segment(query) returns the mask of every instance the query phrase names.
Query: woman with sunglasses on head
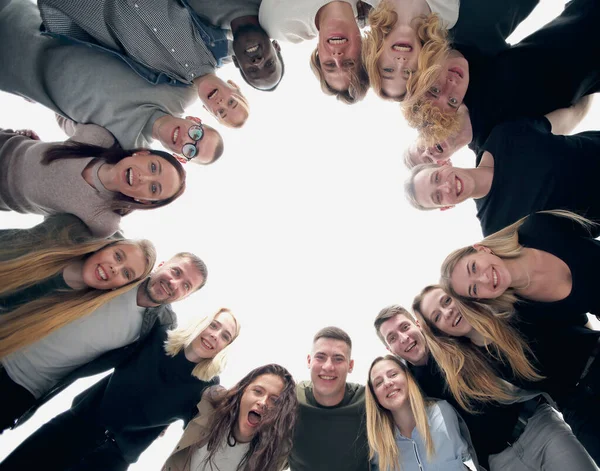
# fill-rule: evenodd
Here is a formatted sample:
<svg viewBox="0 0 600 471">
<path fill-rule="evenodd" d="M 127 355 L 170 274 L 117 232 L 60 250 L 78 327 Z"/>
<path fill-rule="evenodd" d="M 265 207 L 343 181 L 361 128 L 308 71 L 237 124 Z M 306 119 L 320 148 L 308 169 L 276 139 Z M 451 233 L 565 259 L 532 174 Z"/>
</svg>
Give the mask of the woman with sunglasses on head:
<svg viewBox="0 0 600 471">
<path fill-rule="evenodd" d="M 463 405 L 494 399 L 500 402 L 511 399 L 502 379 L 521 388 L 549 393 L 555 401 L 572 431 L 594 460 L 600 461 L 600 429 L 600 365 L 596 362 L 600 332 L 585 327 L 553 322 L 529 320 L 529 306 L 523 305 L 511 316 L 498 316 L 490 308 L 472 300 L 457 298 L 448 294 L 438 285 L 427 286 L 415 299 L 413 306 L 430 344 L 431 350 L 438 363 L 447 373 L 449 389 Z M 561 422 L 550 416 L 553 427 L 565 428 Z M 563 443 L 572 442 L 568 433 Z"/>
<path fill-rule="evenodd" d="M 206 389 L 219 383 L 218 375 L 225 369 L 228 348 L 239 334 L 240 326 L 230 309 L 222 308 L 213 314 L 194 321 L 184 327 L 172 329 L 165 325 L 157 325 L 136 351 L 110 374 L 76 397 L 70 409 L 48 422 L 27 439 L 0 464 L 0 469 L 27 469 L 38 463 L 40 454 L 44 455 L 44 468 L 50 470 L 126 470 L 159 437 L 166 427 L 180 419 L 186 424 L 194 417 L 196 405 Z"/>
<path fill-rule="evenodd" d="M 369 369 L 368 387 L 366 394 L 367 430 L 372 470 L 386 470 L 423 471 L 442 469 L 446 471 L 464 471 L 468 469 L 479 469 L 472 459 L 475 455 L 466 427 L 461 422 L 454 409 L 445 401 L 425 398 L 412 375 L 404 363 L 394 355 L 375 358 Z"/>
<path fill-rule="evenodd" d="M 152 209 L 166 205 L 178 198 L 185 189 L 185 172 L 176 158 L 165 152 L 140 149 L 129 151 L 115 147 L 107 148 L 79 141 L 91 141 L 84 132 L 63 143 L 47 143 L 32 139 L 25 135 L 9 130 L 0 130 L 0 210 L 39 214 L 46 216 L 57 213 L 71 213 L 80 218 L 90 229 L 94 236 L 106 238 L 118 230 L 121 217 L 137 209 Z M 93 125 L 84 129 L 89 130 Z"/>
<path fill-rule="evenodd" d="M 163 471 L 208 471 L 213 469 L 255 471 L 282 471 L 287 465 L 287 458 L 290 453 L 297 411 L 297 400 L 294 381 L 290 373 L 284 368 L 276 364 L 270 364 L 254 369 L 229 390 L 207 390 L 198 406 L 198 414 L 188 425 L 179 443 L 163 467 Z"/>
<path fill-rule="evenodd" d="M 152 271 L 156 257 L 152 243 L 146 240 L 100 240 L 89 237 L 85 225 L 71 215 L 56 215 L 32 230 L 0 230 L 0 332 L 0 385 L 6 406 L 1 409 L 0 430 L 9 427 L 38 399 L 57 383 L 56 377 L 61 377 L 60 366 L 51 364 L 45 375 L 28 374 L 29 369 L 12 354 L 42 339 L 72 322 L 77 322 L 106 303 L 132 289 Z"/>
</svg>

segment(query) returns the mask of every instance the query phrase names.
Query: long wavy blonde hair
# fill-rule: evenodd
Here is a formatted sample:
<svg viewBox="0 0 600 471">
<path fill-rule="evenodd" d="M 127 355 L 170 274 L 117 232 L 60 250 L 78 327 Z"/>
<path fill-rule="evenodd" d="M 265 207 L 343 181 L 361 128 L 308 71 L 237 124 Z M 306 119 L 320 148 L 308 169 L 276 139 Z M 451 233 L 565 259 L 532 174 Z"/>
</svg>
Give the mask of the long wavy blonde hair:
<svg viewBox="0 0 600 471">
<path fill-rule="evenodd" d="M 422 303 L 425 295 L 436 289 L 444 289 L 439 285 L 428 285 L 413 300 L 413 311 L 420 321 L 427 341 L 434 358 L 446 373 L 449 388 L 461 406 L 467 410 L 473 402 L 495 400 L 500 402 L 510 400 L 514 397 L 499 380 L 487 361 L 468 339 L 455 337 L 445 334 L 428 318 L 423 314 Z M 496 315 L 489 307 L 472 300 L 467 300 L 454 297 L 455 306 L 472 327 L 486 339 L 486 349 L 491 356 L 510 366 L 516 377 L 532 381 L 544 379 L 531 364 L 528 358 L 535 359 L 533 354 L 517 330 L 510 323 L 511 314 Z"/>
<path fill-rule="evenodd" d="M 411 409 L 415 419 L 417 429 L 420 435 L 424 439 L 428 459 L 436 453 L 430 431 L 427 415 L 427 407 L 432 403 L 424 397 L 416 381 L 404 363 L 394 355 L 379 356 L 373 361 L 368 371 L 368 376 L 365 400 L 367 420 L 367 432 L 369 447 L 369 457 L 372 461 L 376 453 L 378 455 L 379 469 L 399 471 L 402 458 L 395 440 L 395 423 L 391 412 L 380 405 L 376 397 L 370 375 L 373 368 L 377 363 L 387 360 L 395 363 L 406 376 L 408 393 Z"/>
<path fill-rule="evenodd" d="M 419 134 L 419 139 L 424 147 L 430 147 L 438 143 L 442 142 L 459 133 L 461 128 L 461 119 L 458 112 L 448 113 L 443 111 L 424 96 L 417 98 L 420 93 L 426 93 L 436 80 L 433 78 L 429 87 L 412 95 L 410 100 L 402 103 L 402 113 L 408 125 L 413 128 L 418 130 Z"/>
<path fill-rule="evenodd" d="M 176 356 L 181 350 L 190 345 L 193 340 L 204 331 L 217 316 L 223 313 L 227 313 L 233 318 L 236 328 L 232 335 L 232 339 L 230 343 L 212 358 L 206 359 L 201 359 L 192 371 L 192 375 L 203 381 L 207 381 L 222 372 L 226 365 L 227 353 L 228 348 L 239 335 L 241 327 L 237 319 L 229 309 L 225 308 L 220 308 L 216 313 L 211 316 L 207 316 L 191 323 L 188 326 L 172 330 L 167 333 L 167 339 L 165 343 L 165 352 L 170 356 Z"/>
<path fill-rule="evenodd" d="M 435 13 L 418 17 L 413 20 L 415 32 L 422 46 L 418 56 L 416 73 L 410 75 L 407 84 L 407 91 L 405 95 L 398 97 L 393 97 L 386 94 L 382 87 L 382 79 L 378 63 L 383 51 L 383 42 L 393 29 L 398 19 L 398 15 L 390 1 L 383 0 L 377 7 L 371 10 L 368 19 L 370 30 L 366 32 L 363 40 L 362 59 L 368 75 L 371 87 L 378 96 L 385 99 L 396 101 L 412 100 L 413 94 L 421 89 L 420 84 L 430 80 L 432 84 L 441 69 L 441 65 L 447 56 L 450 47 L 447 37 L 447 30 L 442 21 Z"/>
<path fill-rule="evenodd" d="M 451 284 L 451 275 L 458 262 L 466 256 L 476 253 L 475 245 L 487 247 L 497 256 L 503 259 L 514 259 L 521 256 L 522 246 L 519 242 L 518 231 L 529 216 L 526 216 L 497 232 L 486 237 L 479 243 L 456 250 L 449 254 L 442 264 L 440 282 L 442 289 L 457 299 L 465 299 L 456 293 Z M 509 288 L 498 297 L 489 299 L 477 299 L 479 304 L 491 307 L 496 315 L 512 314 L 514 306 L 518 299 L 513 288 Z M 589 230 L 593 222 L 576 213 L 564 210 L 550 210 L 538 212 L 568 219 Z"/>
<path fill-rule="evenodd" d="M 145 262 L 144 270 L 135 281 L 114 290 L 88 289 L 56 292 L 28 302 L 7 313 L 0 315 L 0 358 L 37 341 L 72 322 L 89 314 L 108 302 L 132 289 L 148 276 L 152 270 L 156 259 L 156 254 L 153 244 L 147 240 L 92 240 L 80 243 L 65 242 L 65 237 L 59 236 L 60 243 L 48 243 L 15 258 L 0 262 L 0 296 L 13 293 L 49 279 L 61 273 L 68 265 L 81 260 L 109 246 L 125 244 L 139 247 L 144 254 Z M 6 258 L 6 249 L 1 258 Z"/>
</svg>

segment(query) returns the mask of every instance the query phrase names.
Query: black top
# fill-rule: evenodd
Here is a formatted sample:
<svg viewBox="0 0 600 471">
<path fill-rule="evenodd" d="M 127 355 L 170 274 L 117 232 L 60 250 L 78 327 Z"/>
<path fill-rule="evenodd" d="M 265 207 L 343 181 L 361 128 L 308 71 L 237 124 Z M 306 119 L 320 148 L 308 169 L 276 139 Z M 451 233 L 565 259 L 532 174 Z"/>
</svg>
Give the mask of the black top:
<svg viewBox="0 0 600 471">
<path fill-rule="evenodd" d="M 600 197 L 597 180 L 600 173 L 600 131 L 588 131 L 571 136 L 553 135 L 549 120 L 543 118 L 525 118 L 501 124 L 495 127 L 478 154 L 476 162 L 478 166 L 485 151 L 491 152 L 494 160 L 494 174 L 489 194 L 475 201 L 483 233 L 487 236 L 536 211 L 558 209 L 574 211 L 591 219 L 600 221 Z"/>
<path fill-rule="evenodd" d="M 526 301 L 537 309 L 531 311 L 529 319 L 534 320 L 553 322 L 559 322 L 582 325 L 587 321 L 586 313 L 600 313 L 600 297 L 598 293 L 598 267 L 600 267 L 600 241 L 593 239 L 584 227 L 570 219 L 542 213 L 537 213 L 528 217 L 518 231 L 519 242 L 522 246 L 537 249 L 551 254 L 557 257 L 567 264 L 571 272 L 572 280 L 572 288 L 570 294 L 564 299 L 554 302 Z"/>
<path fill-rule="evenodd" d="M 570 399 L 589 358 L 600 337 L 600 332 L 580 326 L 575 326 L 563 323 L 529 321 L 531 308 L 527 307 L 519 310 L 513 324 L 519 331 L 534 355 L 530 360 L 544 379 L 537 382 L 523 380 L 515 377 L 509 365 L 491 358 L 484 347 L 479 349 L 483 355 L 488 357 L 500 377 L 524 389 L 536 389 L 550 394 L 560 408 L 564 403 Z"/>
<path fill-rule="evenodd" d="M 465 45 L 472 46 L 487 54 L 495 54 L 509 47 L 505 40 L 532 11 L 537 5 L 540 0 L 488 0 L 484 2 L 480 0 L 460 0 L 459 15 L 456 25 L 449 31 L 451 40 L 455 45 Z"/>
<path fill-rule="evenodd" d="M 485 404 L 479 404 L 476 409 L 478 413 L 470 413 L 461 408 L 447 387 L 445 377 L 431 356 L 427 365 L 423 366 L 418 366 L 407 364 L 426 396 L 443 399 L 449 402 L 461 415 L 468 427 L 477 456 L 481 465 L 487 468 L 489 455 L 501 452 L 508 446 L 507 441 L 511 440 L 513 430 L 517 422 L 520 409 L 520 404 L 505 405 L 493 402 Z"/>
<path fill-rule="evenodd" d="M 174 357 L 167 356 L 164 350 L 168 327 L 164 326 L 156 326 L 138 350 L 108 376 L 75 398 L 72 409 L 76 414 L 84 414 L 89 421 L 94 422 L 111 432 L 125 460 L 130 463 L 135 462 L 143 451 L 156 439 L 166 426 L 180 419 L 186 423 L 193 418 L 197 411 L 196 406 L 200 399 L 205 388 L 219 383 L 218 377 L 208 382 L 201 381 L 190 374 L 196 365 L 185 358 L 183 350 Z"/>
<path fill-rule="evenodd" d="M 56 275 L 43 281 L 29 287 L 4 296 L 0 296 L 0 313 L 6 313 L 14 310 L 20 306 L 42 297 L 54 294 L 60 291 L 68 292 L 73 290 L 65 283 L 62 272 Z"/>
<path fill-rule="evenodd" d="M 600 68 L 594 58 L 600 57 L 600 37 L 597 30 L 600 23 L 600 3 L 595 0 L 572 0 L 561 15 L 547 25 L 508 49 L 493 57 L 484 57 L 476 51 L 462 46 L 457 47 L 465 56 L 469 63 L 470 82 L 464 101 L 468 108 L 473 130 L 473 141 L 468 146 L 477 153 L 496 125 L 518 117 L 535 117 L 544 115 L 554 110 L 570 106 L 583 96 L 600 91 Z"/>
</svg>

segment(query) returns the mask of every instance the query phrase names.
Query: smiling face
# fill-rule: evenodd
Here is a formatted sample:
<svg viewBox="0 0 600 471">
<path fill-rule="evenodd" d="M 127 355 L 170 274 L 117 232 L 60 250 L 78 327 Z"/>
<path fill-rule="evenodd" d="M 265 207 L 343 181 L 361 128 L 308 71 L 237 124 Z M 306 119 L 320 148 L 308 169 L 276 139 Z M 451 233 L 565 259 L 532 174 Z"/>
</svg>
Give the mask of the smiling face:
<svg viewBox="0 0 600 471">
<path fill-rule="evenodd" d="M 145 287 L 145 293 L 152 303 L 160 305 L 174 302 L 183 299 L 198 289 L 204 282 L 203 276 L 195 266 L 191 260 L 184 258 L 175 258 L 170 260 L 152 273 Z"/>
<path fill-rule="evenodd" d="M 414 30 L 403 25 L 398 21 L 393 29 L 385 38 L 383 42 L 382 51 L 377 63 L 382 81 L 381 86 L 382 90 L 388 97 L 395 98 L 403 98 L 407 90 L 407 82 L 411 74 L 415 72 L 417 68 L 418 56 L 422 47 L 421 43 Z"/>
<path fill-rule="evenodd" d="M 489 299 L 498 297 L 504 293 L 510 286 L 512 281 L 511 275 L 503 259 L 491 253 L 491 251 L 485 247 L 481 246 L 473 246 L 478 250 L 475 253 L 462 257 L 458 262 L 452 271 L 450 280 L 452 288 L 461 296 L 470 298 L 481 299 Z"/>
<path fill-rule="evenodd" d="M 146 269 L 146 258 L 141 248 L 136 245 L 120 243 L 106 247 L 96 252 L 86 259 L 83 266 L 83 281 L 88 287 L 96 289 L 105 290 L 122 287 L 140 278 Z"/>
<path fill-rule="evenodd" d="M 453 298 L 440 288 L 436 288 L 424 294 L 421 304 L 421 311 L 423 316 L 440 330 L 448 335 L 458 337 L 466 336 L 472 331 L 472 327 L 459 311 Z"/>
<path fill-rule="evenodd" d="M 440 75 L 432 87 L 428 90 L 427 95 L 428 99 L 437 105 L 443 111 L 449 113 L 455 113 L 463 102 L 469 83 L 469 66 L 467 61 L 461 53 L 455 50 L 452 50 L 443 65 Z"/>
<path fill-rule="evenodd" d="M 471 197 L 475 189 L 475 180 L 467 169 L 455 168 L 449 165 L 446 165 L 435 168 L 427 168 L 419 172 L 414 178 L 415 198 L 419 204 L 426 208 L 432 208 L 439 207 L 444 208 L 451 207 L 462 202 Z"/>
<path fill-rule="evenodd" d="M 351 73 L 357 70 L 359 64 L 362 45 L 360 32 L 355 20 L 350 21 L 342 18 L 328 18 L 327 21 L 321 22 L 317 48 L 323 76 L 329 86 L 338 91 L 343 91 L 349 88 L 351 80 Z"/>
<path fill-rule="evenodd" d="M 350 348 L 344 341 L 330 338 L 319 338 L 313 345 L 312 352 L 307 359 L 313 385 L 313 391 L 319 403 L 326 405 L 334 405 L 342 400 L 344 394 L 347 375 L 353 370 L 354 361 L 350 359 Z M 335 404 L 326 404 L 330 398 Z"/>
<path fill-rule="evenodd" d="M 213 160 L 215 149 L 219 141 L 219 135 L 217 131 L 210 127 L 202 124 L 198 118 L 188 117 L 186 119 L 169 116 L 165 116 L 159 123 L 156 132 L 156 136 L 164 147 L 174 153 L 181 155 L 187 159 L 193 158 L 205 164 L 209 163 Z"/>
<path fill-rule="evenodd" d="M 390 352 L 408 362 L 415 365 L 423 364 L 426 360 L 427 356 L 427 349 L 424 336 L 419 327 L 415 322 L 404 315 L 400 314 L 389 319 L 382 323 L 379 330 L 385 341 L 387 347 Z"/>
<path fill-rule="evenodd" d="M 443 141 L 443 142 L 428 148 L 418 145 L 417 142 L 413 142 L 406 151 L 412 167 L 421 164 L 436 163 L 441 164 L 449 161 L 452 152 L 449 151 L 447 141 Z"/>
<path fill-rule="evenodd" d="M 376 363 L 372 368 L 369 375 L 370 380 L 378 403 L 384 408 L 391 411 L 399 409 L 407 405 L 409 398 L 407 377 L 404 371 L 393 360 L 383 360 Z"/>
<path fill-rule="evenodd" d="M 163 158 L 152 154 L 148 151 L 139 151 L 130 156 L 122 159 L 113 166 L 114 186 L 118 192 L 142 202 L 149 202 L 165 200 L 175 195 L 182 184 L 181 178 L 173 165 Z"/>
<path fill-rule="evenodd" d="M 264 374 L 259 376 L 246 387 L 240 401 L 239 414 L 234 433 L 236 440 L 243 443 L 251 441 L 259 428 L 263 417 L 267 410 L 276 407 L 277 400 L 284 389 L 284 383 L 281 377 L 273 374 Z"/>
<path fill-rule="evenodd" d="M 245 122 L 248 116 L 247 107 L 243 105 L 240 96 L 240 89 L 231 79 L 227 83 L 212 74 L 200 79 L 198 83 L 198 92 L 205 109 L 211 113 L 216 119 L 233 127 L 238 127 Z"/>
<path fill-rule="evenodd" d="M 281 79 L 283 68 L 279 55 L 280 48 L 277 41 L 271 41 L 265 31 L 258 25 L 249 24 L 238 28 L 234 34 L 233 43 L 233 48 L 234 54 L 232 57 L 235 66 L 239 68 L 242 74 L 249 83 L 256 88 L 262 90 L 268 90 L 273 88 Z"/>
<path fill-rule="evenodd" d="M 213 358 L 222 350 L 232 342 L 237 331 L 237 325 L 232 315 L 228 312 L 221 312 L 210 323 L 191 343 L 191 347 L 196 356 L 204 359 Z"/>
</svg>

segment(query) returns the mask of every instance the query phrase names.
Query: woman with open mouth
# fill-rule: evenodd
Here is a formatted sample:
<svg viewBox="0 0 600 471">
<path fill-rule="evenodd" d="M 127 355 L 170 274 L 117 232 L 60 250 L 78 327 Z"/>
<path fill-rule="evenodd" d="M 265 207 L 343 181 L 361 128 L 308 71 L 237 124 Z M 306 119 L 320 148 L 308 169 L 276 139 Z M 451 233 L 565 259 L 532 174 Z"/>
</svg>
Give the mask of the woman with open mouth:
<svg viewBox="0 0 600 471">
<path fill-rule="evenodd" d="M 446 258 L 441 267 L 441 284 L 445 291 L 456 298 L 471 299 L 491 308 L 499 315 L 509 315 L 521 304 L 534 305 L 541 320 L 583 325 L 587 322 L 587 313 L 598 314 L 600 310 L 596 274 L 600 261 L 600 243 L 590 235 L 591 222 L 578 214 L 562 210 L 553 210 L 534 213 L 487 237 L 479 243 L 455 251 Z"/>
<path fill-rule="evenodd" d="M 283 470 L 287 465 L 287 458 L 291 450 L 296 416 L 297 403 L 295 383 L 290 373 L 284 368 L 276 364 L 270 364 L 254 369 L 229 390 L 222 388 L 211 388 L 205 392 L 198 406 L 198 414 L 188 425 L 180 441 L 162 469 L 166 471 L 209 471 L 213 469 L 219 469 L 223 471 L 274 471 Z"/>
<path fill-rule="evenodd" d="M 2 281 L 0 288 L 0 356 L 3 381 L 13 381 L 4 374 L 4 369 L 11 374 L 14 370 L 5 362 L 10 362 L 10 354 L 26 347 L 68 324 L 84 317 L 104 304 L 132 289 L 152 271 L 156 258 L 154 246 L 148 241 L 91 239 L 89 231 L 82 222 L 72 215 L 56 215 L 31 229 L 0 230 L 0 277 Z M 28 375 L 23 371 L 18 371 L 19 384 L 27 384 L 22 389 L 23 393 L 39 397 L 55 385 L 47 378 L 23 378 Z M 9 426 L 25 411 L 15 404 L 6 404 L 0 418 L 0 431 Z"/>
<path fill-rule="evenodd" d="M 445 401 L 425 398 L 418 385 L 405 364 L 397 357 L 393 355 L 375 358 L 369 369 L 368 387 L 366 393 L 367 430 L 372 470 L 430 471 L 435 470 L 453 471 L 478 470 L 476 456 L 466 427 L 452 407 Z"/>
<path fill-rule="evenodd" d="M 431 285 L 424 288 L 413 302 L 413 310 L 420 322 L 435 360 L 445 372 L 450 391 L 464 410 L 477 409 L 474 404 L 491 401 L 513 402 L 518 395 L 506 388 L 507 382 L 524 390 L 542 391 L 551 395 L 573 433 L 593 459 L 600 463 L 600 362 L 596 361 L 599 348 L 600 332 L 587 327 L 551 322 L 530 317 L 531 306 L 521 304 L 512 316 L 498 316 L 488 307 L 476 301 L 456 298 L 445 291 L 438 285 Z M 556 434 L 563 427 L 559 420 L 554 426 L 558 429 L 550 434 Z M 565 441 L 572 441 L 569 433 Z"/>
<path fill-rule="evenodd" d="M 363 47 L 363 58 L 371 86 L 377 95 L 387 100 L 402 101 L 414 87 L 414 77 L 423 74 L 430 65 L 443 61 L 451 42 L 472 46 L 487 54 L 493 54 L 508 47 L 506 39 L 531 12 L 538 2 L 534 0 L 495 1 L 483 3 L 470 0 L 452 1 L 424 0 L 384 0 L 371 11 L 368 20 L 370 28 L 365 37 Z"/>
<path fill-rule="evenodd" d="M 165 206 L 179 197 L 185 190 L 185 172 L 180 162 L 169 153 L 153 150 L 124 150 L 118 147 L 102 148 L 105 142 L 98 139 L 95 125 L 84 125 L 78 130 L 78 134 L 63 143 L 48 143 L 31 138 L 25 131 L 0 130 L 0 210 L 38 214 L 46 216 L 59 213 L 71 213 L 78 217 L 87 225 L 94 236 L 108 237 L 118 230 L 121 217 L 135 210 L 146 210 Z"/>
</svg>

